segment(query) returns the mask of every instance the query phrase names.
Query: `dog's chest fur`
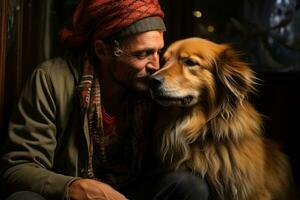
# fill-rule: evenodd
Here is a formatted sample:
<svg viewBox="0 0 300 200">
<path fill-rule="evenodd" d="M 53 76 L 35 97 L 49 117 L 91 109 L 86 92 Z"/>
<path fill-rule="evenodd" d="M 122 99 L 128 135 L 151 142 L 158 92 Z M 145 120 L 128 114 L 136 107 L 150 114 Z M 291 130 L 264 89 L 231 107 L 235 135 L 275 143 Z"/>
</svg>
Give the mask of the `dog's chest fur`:
<svg viewBox="0 0 300 200">
<path fill-rule="evenodd" d="M 159 153 L 165 165 L 172 170 L 176 170 L 184 168 L 193 171 L 201 176 L 206 178 L 213 188 L 217 188 L 214 199 L 249 199 L 249 196 L 257 185 L 263 183 L 264 160 L 263 147 L 263 141 L 257 134 L 250 137 L 244 137 L 239 141 L 229 137 L 219 138 L 214 137 L 222 133 L 216 133 L 213 124 L 215 123 L 220 124 L 225 122 L 219 115 L 214 118 L 209 123 L 198 105 L 193 108 L 161 108 L 157 119 L 156 126 L 158 142 Z M 252 161 L 257 164 L 252 165 Z M 221 127 L 225 129 L 230 127 Z"/>
</svg>

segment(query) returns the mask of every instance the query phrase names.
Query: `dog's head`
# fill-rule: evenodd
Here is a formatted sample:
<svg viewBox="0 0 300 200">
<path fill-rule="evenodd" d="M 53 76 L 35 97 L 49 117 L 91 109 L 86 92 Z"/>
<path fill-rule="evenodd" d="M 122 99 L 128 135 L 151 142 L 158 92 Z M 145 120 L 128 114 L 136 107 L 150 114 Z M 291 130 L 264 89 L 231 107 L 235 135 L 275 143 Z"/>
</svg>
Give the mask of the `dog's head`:
<svg viewBox="0 0 300 200">
<path fill-rule="evenodd" d="M 255 77 L 253 73 L 246 63 L 240 61 L 235 51 L 233 51 L 229 45 L 223 44 L 217 44 L 207 40 L 199 38 L 187 38 L 189 39 L 180 40 L 170 45 L 163 56 L 165 63 L 159 71 L 152 75 L 151 80 L 151 93 L 154 99 L 160 104 L 164 106 L 170 106 L 189 107 L 201 103 L 205 108 L 210 110 L 221 105 L 236 105 L 236 101 L 241 101 L 246 97 L 248 93 L 254 91 Z"/>
</svg>

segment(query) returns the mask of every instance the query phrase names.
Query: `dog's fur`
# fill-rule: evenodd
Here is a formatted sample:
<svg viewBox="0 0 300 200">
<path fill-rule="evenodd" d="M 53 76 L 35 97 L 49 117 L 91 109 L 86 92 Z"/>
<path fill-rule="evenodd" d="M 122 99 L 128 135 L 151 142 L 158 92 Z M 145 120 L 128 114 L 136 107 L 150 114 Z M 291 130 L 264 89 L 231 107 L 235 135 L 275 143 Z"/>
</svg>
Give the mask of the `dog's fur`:
<svg viewBox="0 0 300 200">
<path fill-rule="evenodd" d="M 239 60 L 237 53 L 227 44 L 217 44 L 207 40 L 198 38 L 190 38 L 172 43 L 164 55 L 165 65 L 151 77 L 151 93 L 154 99 L 162 106 L 156 125 L 160 156 L 165 164 L 169 169 L 176 170 L 182 168 L 189 169 L 207 179 L 214 199 L 239 200 L 288 200 L 289 187 L 291 182 L 290 167 L 287 157 L 280 151 L 277 145 L 262 136 L 262 117 L 255 109 L 247 99 L 249 94 L 255 92 L 256 77 L 246 63 Z"/>
</svg>

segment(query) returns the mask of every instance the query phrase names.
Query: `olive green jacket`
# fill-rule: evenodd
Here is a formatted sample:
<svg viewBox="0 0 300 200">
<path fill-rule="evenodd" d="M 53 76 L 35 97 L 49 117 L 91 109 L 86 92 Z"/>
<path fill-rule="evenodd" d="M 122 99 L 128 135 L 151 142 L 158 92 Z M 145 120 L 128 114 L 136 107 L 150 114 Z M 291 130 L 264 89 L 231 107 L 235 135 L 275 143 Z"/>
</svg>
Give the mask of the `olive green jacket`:
<svg viewBox="0 0 300 200">
<path fill-rule="evenodd" d="M 63 58 L 56 58 L 45 62 L 38 66 L 24 87 L 9 124 L 9 129 L 5 145 L 1 153 L 0 166 L 0 187 L 2 199 L 11 193 L 18 190 L 26 190 L 38 192 L 48 199 L 68 199 L 68 186 L 71 182 L 79 177 L 86 177 L 88 152 L 89 137 L 86 124 L 82 127 L 81 123 L 85 120 L 81 118 L 80 109 L 74 104 L 78 103 L 75 91 L 78 78 L 78 69 Z"/>
</svg>

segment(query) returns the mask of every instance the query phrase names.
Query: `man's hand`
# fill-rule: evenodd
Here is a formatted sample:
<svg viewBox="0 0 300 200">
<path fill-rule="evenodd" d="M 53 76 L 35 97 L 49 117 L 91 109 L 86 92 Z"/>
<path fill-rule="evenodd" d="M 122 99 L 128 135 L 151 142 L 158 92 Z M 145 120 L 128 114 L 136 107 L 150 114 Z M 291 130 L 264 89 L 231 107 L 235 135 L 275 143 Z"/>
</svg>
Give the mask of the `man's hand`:
<svg viewBox="0 0 300 200">
<path fill-rule="evenodd" d="M 75 200 L 127 200 L 127 198 L 123 195 L 114 189 L 110 186 L 104 183 L 90 179 L 78 179 L 71 183 L 69 187 L 69 195 L 70 199 Z"/>
</svg>

